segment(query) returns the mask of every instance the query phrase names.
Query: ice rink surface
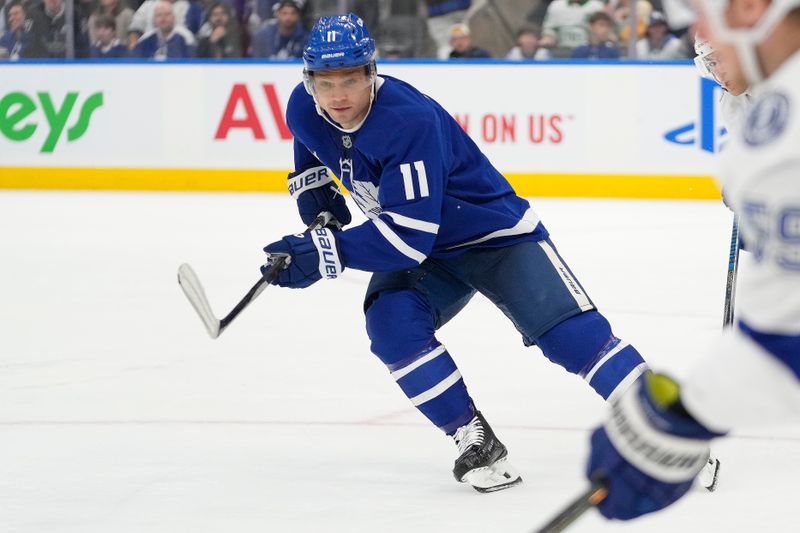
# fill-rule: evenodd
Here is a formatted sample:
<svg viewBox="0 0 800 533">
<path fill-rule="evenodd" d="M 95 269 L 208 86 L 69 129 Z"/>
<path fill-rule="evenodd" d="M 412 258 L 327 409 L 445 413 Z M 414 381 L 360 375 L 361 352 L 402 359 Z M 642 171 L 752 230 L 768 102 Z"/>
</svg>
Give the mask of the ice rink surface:
<svg viewBox="0 0 800 533">
<path fill-rule="evenodd" d="M 369 349 L 360 306 L 368 275 L 348 270 L 342 279 L 295 292 L 270 286 L 215 342 L 210 339 L 176 283 L 176 269 L 181 262 L 192 263 L 218 316 L 226 314 L 258 278 L 263 245 L 302 228 L 289 195 L 7 192 L 0 193 L 0 531 L 5 533 L 408 532 L 530 532 L 586 486 L 582 476 L 589 430 L 603 417 L 604 403 L 582 381 L 548 362 L 536 348 L 523 348 L 519 335 L 501 313 L 480 296 L 438 334 L 460 367 L 475 400 L 505 444 L 526 483 L 508 491 L 483 495 L 451 479 L 456 446 L 419 416 Z M 731 215 L 717 202 L 533 200 L 556 245 L 620 336 L 635 344 L 653 366 L 681 376 L 714 338 L 721 326 Z M 608 523 L 591 511 L 569 531 L 724 532 L 784 532 L 796 530 L 796 490 L 800 464 L 800 428 L 745 429 L 714 447 L 723 464 L 718 492 L 709 494 L 700 488 L 669 511 L 628 524 Z"/>
</svg>

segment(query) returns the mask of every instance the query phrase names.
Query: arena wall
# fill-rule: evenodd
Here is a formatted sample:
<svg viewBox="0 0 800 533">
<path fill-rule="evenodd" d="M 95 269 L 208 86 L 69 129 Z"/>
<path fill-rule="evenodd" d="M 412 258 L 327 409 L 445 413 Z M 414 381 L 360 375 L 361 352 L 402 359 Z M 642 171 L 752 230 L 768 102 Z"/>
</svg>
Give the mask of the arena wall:
<svg viewBox="0 0 800 533">
<path fill-rule="evenodd" d="M 285 176 L 292 167 L 292 138 L 285 121 L 285 104 L 301 77 L 301 63 L 222 62 L 218 63 L 189 62 L 151 63 L 40 63 L 0 64 L 0 188 L 213 191 L 285 191 Z M 710 81 L 701 79 L 689 63 L 586 63 L 565 62 L 526 64 L 487 61 L 469 63 L 379 63 L 379 72 L 407 80 L 445 106 L 521 194 L 531 196 L 718 199 L 719 192 L 712 178 L 715 153 L 725 141 L 716 107 L 719 89 Z"/>
</svg>

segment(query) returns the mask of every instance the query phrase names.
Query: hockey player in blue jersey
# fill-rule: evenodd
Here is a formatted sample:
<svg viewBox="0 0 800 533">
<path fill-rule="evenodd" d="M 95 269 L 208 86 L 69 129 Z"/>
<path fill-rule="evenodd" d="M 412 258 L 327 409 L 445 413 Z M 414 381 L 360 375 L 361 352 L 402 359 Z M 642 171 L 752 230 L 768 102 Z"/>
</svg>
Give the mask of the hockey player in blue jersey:
<svg viewBox="0 0 800 533">
<path fill-rule="evenodd" d="M 507 459 L 507 451 L 476 407 L 451 355 L 436 336 L 436 330 L 453 318 L 478 291 L 487 297 L 513 322 L 527 346 L 537 345 L 548 359 L 583 378 L 602 398 L 613 399 L 641 375 L 647 365 L 634 347 L 614 336 L 610 326 L 558 252 L 542 222 L 525 199 L 519 197 L 458 124 L 439 104 L 401 80 L 376 74 L 375 45 L 362 21 L 353 14 L 321 18 L 313 29 L 304 52 L 304 83 L 295 88 L 287 107 L 288 124 L 294 136 L 295 171 L 289 177 L 289 191 L 296 200 L 303 221 L 308 224 L 322 211 L 330 211 L 344 227 L 352 218 L 330 172 L 335 172 L 369 220 L 344 230 L 331 227 L 288 237 L 264 247 L 269 259 L 262 272 L 282 256 L 290 261 L 274 283 L 284 287 L 305 288 L 322 278 L 335 279 L 346 267 L 373 272 L 365 297 L 366 326 L 372 350 L 387 367 L 394 380 L 419 411 L 446 434 L 454 438 L 459 454 L 453 470 L 456 479 L 484 492 L 504 489 L 522 481 Z"/>
</svg>

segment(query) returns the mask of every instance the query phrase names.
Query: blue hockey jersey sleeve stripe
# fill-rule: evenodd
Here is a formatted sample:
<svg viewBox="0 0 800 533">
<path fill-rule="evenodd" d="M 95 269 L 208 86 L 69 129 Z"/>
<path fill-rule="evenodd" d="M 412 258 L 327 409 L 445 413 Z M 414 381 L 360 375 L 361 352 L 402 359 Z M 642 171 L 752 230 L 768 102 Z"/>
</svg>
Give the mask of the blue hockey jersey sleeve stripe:
<svg viewBox="0 0 800 533">
<path fill-rule="evenodd" d="M 396 249 L 401 253 L 421 264 L 426 259 L 426 255 L 419 251 L 411 247 L 402 240 L 386 223 L 379 219 L 372 219 L 371 221 L 383 237 Z"/>
<path fill-rule="evenodd" d="M 429 222 L 409 217 L 390 211 L 383 211 L 381 214 L 389 216 L 395 224 L 408 228 L 436 235 L 439 230 L 439 225 L 434 223 Z"/>
<path fill-rule="evenodd" d="M 501 237 L 506 237 L 524 234 L 533 232 L 540 221 L 538 216 L 532 208 L 528 208 L 519 221 L 515 226 L 495 231 L 474 240 L 458 244 L 448 247 L 448 249 L 452 249 L 484 242 Z"/>
</svg>

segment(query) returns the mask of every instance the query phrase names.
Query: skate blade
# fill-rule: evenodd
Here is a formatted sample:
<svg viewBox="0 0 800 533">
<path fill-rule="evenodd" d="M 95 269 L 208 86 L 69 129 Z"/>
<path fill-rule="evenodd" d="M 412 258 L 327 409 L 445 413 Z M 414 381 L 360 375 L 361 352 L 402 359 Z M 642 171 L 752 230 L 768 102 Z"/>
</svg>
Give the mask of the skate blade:
<svg viewBox="0 0 800 533">
<path fill-rule="evenodd" d="M 494 492 L 510 488 L 521 483 L 522 479 L 518 472 L 504 458 L 487 467 L 474 469 L 468 472 L 462 477 L 461 481 L 469 484 L 477 491 L 483 493 Z"/>
<path fill-rule="evenodd" d="M 719 476 L 720 466 L 720 461 L 715 458 L 709 458 L 707 463 L 698 475 L 698 481 L 704 488 L 710 492 L 716 491 Z"/>
</svg>

